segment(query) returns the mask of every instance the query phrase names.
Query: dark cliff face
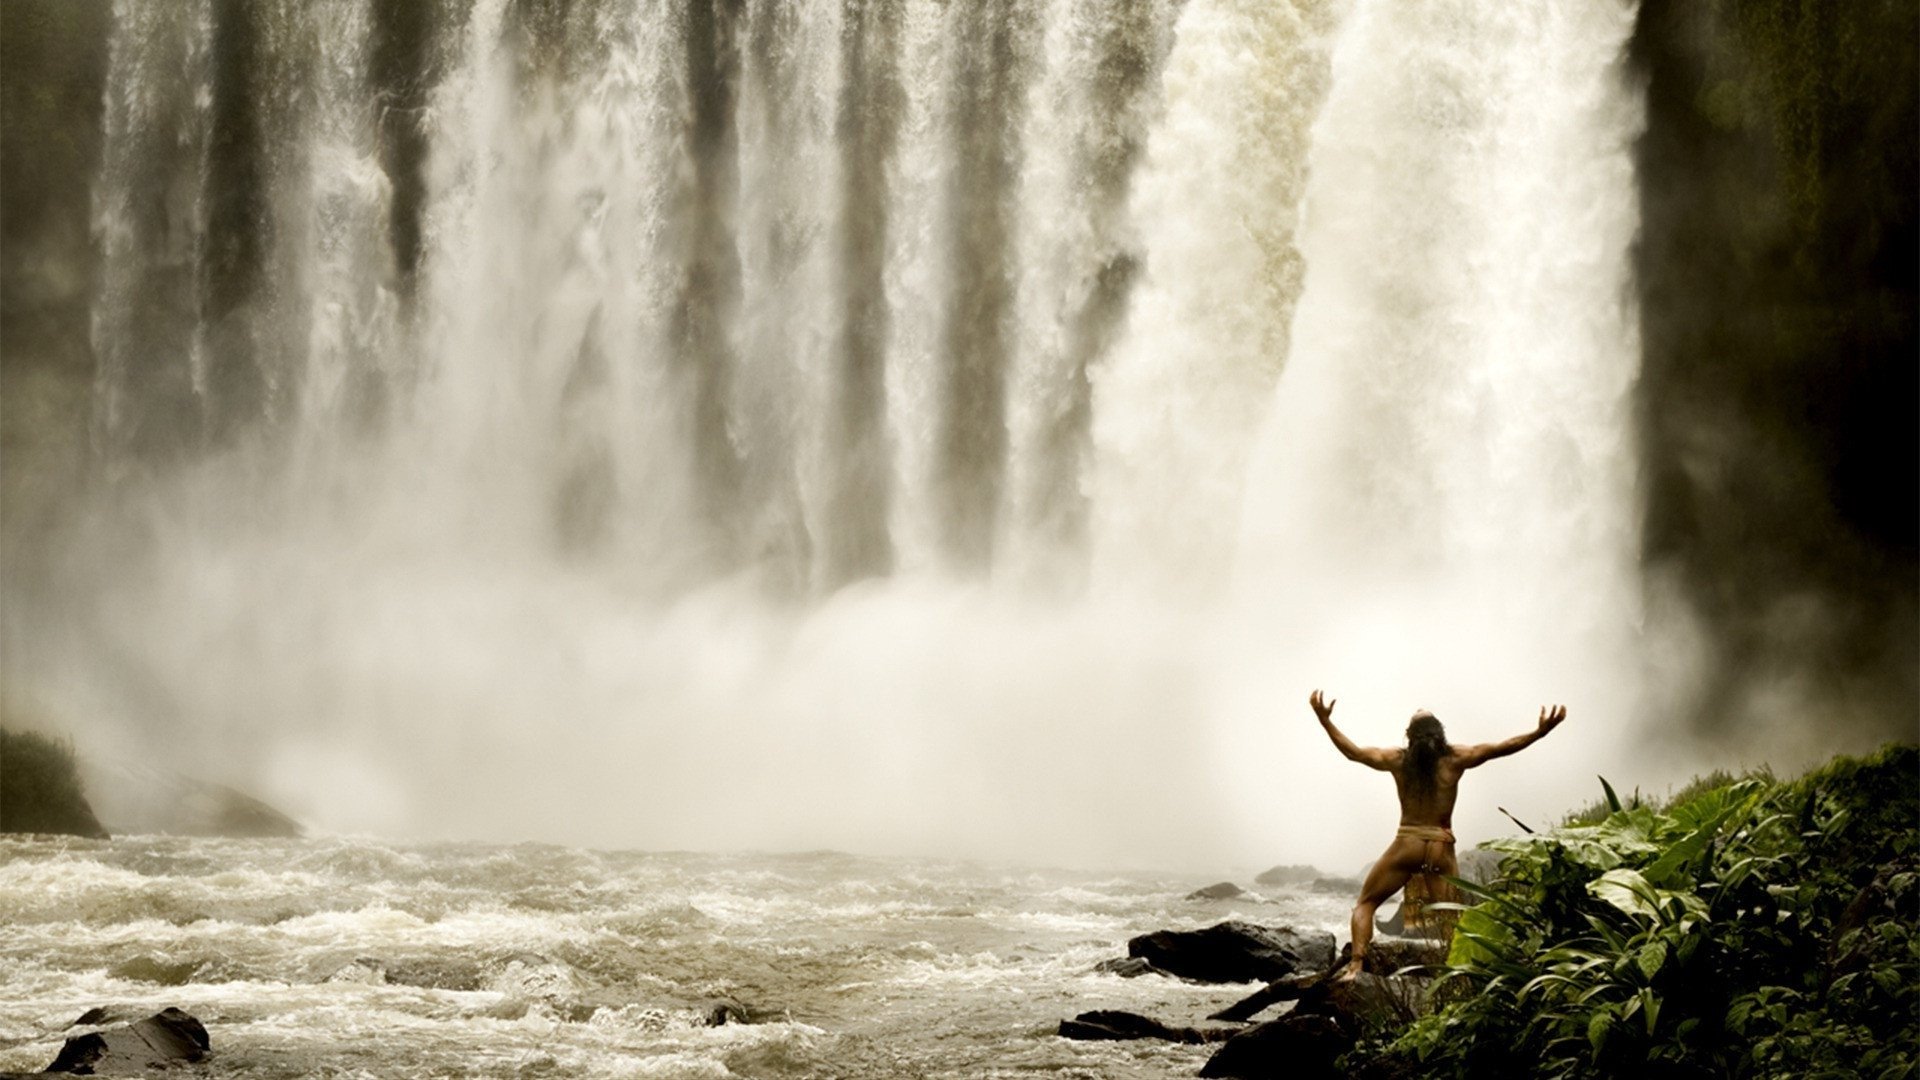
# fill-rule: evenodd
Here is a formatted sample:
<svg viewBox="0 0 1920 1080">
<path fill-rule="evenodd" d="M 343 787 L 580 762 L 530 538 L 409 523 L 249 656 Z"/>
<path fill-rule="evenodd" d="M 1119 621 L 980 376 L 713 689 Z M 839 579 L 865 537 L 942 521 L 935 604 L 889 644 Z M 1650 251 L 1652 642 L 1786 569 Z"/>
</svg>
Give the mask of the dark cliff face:
<svg viewBox="0 0 1920 1080">
<path fill-rule="evenodd" d="M 7 0 L 0 9 L 0 529 L 10 556 L 15 535 L 38 526 L 78 478 L 85 445 L 94 362 L 87 335 L 96 264 L 90 234 L 90 182 L 98 166 L 110 17 L 109 0 Z"/>
<path fill-rule="evenodd" d="M 1829 704 L 1816 723 L 1852 716 L 1851 738 L 1911 735 L 1920 689 L 1920 635 L 1916 634 L 1916 516 L 1920 511 L 1920 442 L 1916 442 L 1916 144 L 1916 49 L 1920 8 L 1904 0 L 1806 4 L 1791 0 L 1643 0 L 1630 57 L 1647 88 L 1648 124 L 1638 155 L 1644 222 L 1637 254 L 1644 355 L 1640 392 L 1649 566 L 1673 573 L 1717 650 L 1699 702 L 1700 726 L 1711 734 L 1737 735 L 1753 695 L 1787 682 Z"/>
</svg>

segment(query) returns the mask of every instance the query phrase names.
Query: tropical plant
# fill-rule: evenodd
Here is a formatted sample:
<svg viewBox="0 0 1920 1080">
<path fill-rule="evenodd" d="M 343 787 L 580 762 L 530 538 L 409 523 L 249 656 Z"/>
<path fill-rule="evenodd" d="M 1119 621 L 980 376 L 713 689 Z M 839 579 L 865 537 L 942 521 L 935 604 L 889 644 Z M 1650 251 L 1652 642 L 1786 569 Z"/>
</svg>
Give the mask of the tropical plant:
<svg viewBox="0 0 1920 1080">
<path fill-rule="evenodd" d="M 1473 903 L 1463 906 L 1435 1010 L 1392 1041 L 1363 1042 L 1348 1061 L 1355 1071 L 1377 1074 L 1698 1077 L 1916 1076 L 1916 1017 L 1920 1017 L 1920 875 L 1920 750 L 1894 746 L 1866 760 L 1840 759 L 1792 784 L 1755 777 L 1690 790 L 1666 809 L 1624 804 L 1602 780 L 1609 813 L 1598 822 L 1488 844 L 1503 855 L 1500 877 L 1485 886 L 1455 882 Z"/>
</svg>

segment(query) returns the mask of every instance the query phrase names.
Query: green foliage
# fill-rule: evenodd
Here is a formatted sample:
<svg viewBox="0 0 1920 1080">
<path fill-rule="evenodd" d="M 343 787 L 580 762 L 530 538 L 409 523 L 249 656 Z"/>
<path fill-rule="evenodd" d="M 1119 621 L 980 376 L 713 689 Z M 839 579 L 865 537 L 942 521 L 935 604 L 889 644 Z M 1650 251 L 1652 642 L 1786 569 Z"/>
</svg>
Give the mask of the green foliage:
<svg viewBox="0 0 1920 1080">
<path fill-rule="evenodd" d="M 1759 776 L 1688 788 L 1664 809 L 1623 803 L 1598 822 L 1488 844 L 1504 854 L 1499 878 L 1485 886 L 1457 882 L 1466 896 L 1445 974 L 1446 1002 L 1392 1041 L 1364 1042 L 1349 1063 L 1372 1073 L 1443 1076 L 1654 1077 L 1914 1077 L 1920 1062 L 1915 1027 L 1920 1001 L 1920 749 L 1890 746 L 1870 759 L 1840 759 L 1790 784 Z"/>
<path fill-rule="evenodd" d="M 1756 779 L 1772 785 L 1776 779 L 1769 768 L 1762 766 L 1737 775 L 1722 769 L 1717 769 L 1692 779 L 1678 790 L 1670 793 L 1663 799 L 1642 796 L 1637 788 L 1623 803 L 1628 808 L 1646 805 L 1662 811 L 1675 807 L 1713 789 L 1725 787 L 1741 779 Z M 1609 802 L 1607 795 L 1611 788 L 1602 777 L 1603 791 L 1601 797 L 1566 816 L 1562 825 L 1594 825 L 1606 819 L 1615 809 Z"/>
</svg>

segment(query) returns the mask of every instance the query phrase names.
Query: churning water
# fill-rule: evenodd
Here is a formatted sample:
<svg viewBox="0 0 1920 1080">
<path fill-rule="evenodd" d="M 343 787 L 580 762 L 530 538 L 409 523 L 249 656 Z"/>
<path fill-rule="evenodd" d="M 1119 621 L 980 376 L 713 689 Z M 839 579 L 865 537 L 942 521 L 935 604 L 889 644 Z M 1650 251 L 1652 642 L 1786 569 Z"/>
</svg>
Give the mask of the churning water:
<svg viewBox="0 0 1920 1080">
<path fill-rule="evenodd" d="M 1124 953 L 1127 935 L 1235 916 L 1330 929 L 1345 916 L 1343 900 L 1277 888 L 1269 901 L 1191 902 L 1179 898 L 1203 880 L 1038 871 L 945 861 L 884 860 L 831 853 L 746 856 L 605 853 L 532 845 L 383 845 L 355 841 L 255 842 L 159 839 L 84 842 L 0 840 L 0 951 L 8 992 L 0 1003 L 0 1071 L 39 1069 L 52 1059 L 75 1016 L 106 1001 L 135 1016 L 178 1004 L 208 1024 L 216 1056 L 192 1072 L 202 1077 L 577 1076 L 675 1077 L 1158 1077 L 1193 1074 L 1209 1049 L 1156 1042 L 1080 1043 L 1054 1037 L 1058 1020 L 1094 1008 L 1129 1008 L 1188 1025 L 1253 989 L 1093 973 L 1095 963 Z M 733 998 L 760 1022 L 709 1027 L 705 1018 L 715 998 Z"/>
<path fill-rule="evenodd" d="M 1638 359 L 1625 287 L 1638 100 L 1618 66 L 1632 10 L 1612 0 L 1513 5 L 1417 0 L 874 0 L 423 0 L 419 4 L 120 0 L 113 27 L 95 227 L 104 267 L 94 316 L 96 492 L 80 496 L 40 578 L 12 590 L 5 618 L 7 691 L 95 747 L 195 758 L 323 829 L 681 849 L 820 848 L 1123 865 L 1262 865 L 1282 856 L 1344 866 L 1392 820 L 1386 797 L 1299 830 L 1347 780 L 1303 705 L 1324 682 L 1357 739 L 1388 743 L 1415 706 L 1431 707 L 1469 742 L 1515 733 L 1545 700 L 1572 705 L 1557 761 L 1504 774 L 1466 832 L 1493 829 L 1492 805 L 1557 812 L 1569 770 L 1605 763 L 1643 689 L 1628 394 Z"/>
</svg>

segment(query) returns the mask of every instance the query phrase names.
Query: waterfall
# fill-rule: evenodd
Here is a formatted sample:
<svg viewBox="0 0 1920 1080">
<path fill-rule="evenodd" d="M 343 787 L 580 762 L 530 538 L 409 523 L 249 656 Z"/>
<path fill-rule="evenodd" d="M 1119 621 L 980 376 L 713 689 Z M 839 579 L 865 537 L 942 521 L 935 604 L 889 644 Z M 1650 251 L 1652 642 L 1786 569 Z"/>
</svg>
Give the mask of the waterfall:
<svg viewBox="0 0 1920 1080">
<path fill-rule="evenodd" d="M 1592 772 L 1624 746 L 1619 727 L 1641 710 L 1643 640 L 1630 390 L 1640 361 L 1628 259 L 1638 221 L 1631 151 L 1645 112 L 1622 66 L 1634 15 L 1627 5 L 1559 3 L 1532 7 L 1369 0 L 1349 13 L 1334 51 L 1331 93 L 1315 127 L 1301 243 L 1306 269 L 1285 376 L 1268 415 L 1243 511 L 1237 570 L 1251 653 L 1225 708 L 1246 717 L 1235 729 L 1270 745 L 1272 696 L 1294 712 L 1310 686 L 1327 685 L 1373 744 L 1396 742 L 1415 707 L 1432 708 L 1459 740 L 1484 742 L 1529 730 L 1542 703 L 1570 702 L 1574 719 L 1541 754 L 1575 755 Z M 1262 814 L 1303 813 L 1332 788 L 1308 783 L 1260 808 Z M 1519 769 L 1508 784 L 1548 801 L 1559 773 Z M 1481 836 L 1503 826 L 1489 804 L 1467 819 Z"/>
<path fill-rule="evenodd" d="M 1293 692 L 1296 667 L 1250 672 L 1231 643 L 1306 656 L 1299 623 L 1243 609 L 1367 603 L 1387 627 L 1409 613 L 1373 583 L 1459 581 L 1492 589 L 1473 617 L 1538 631 L 1543 607 L 1610 634 L 1631 622 L 1632 473 L 1625 399 L 1636 348 L 1624 296 L 1636 103 L 1616 67 L 1630 11 L 1602 0 L 1514 12 L 1369 0 L 847 0 L 437 0 L 419 3 L 117 5 L 95 226 L 104 268 L 95 314 L 94 441 L 103 494 L 78 534 L 59 641 L 110 640 L 94 662 L 47 642 L 10 650 L 9 674 L 62 707 L 239 746 L 251 769 L 322 822 L 657 844 L 785 843 L 1203 855 L 1261 778 L 1215 794 L 1213 751 L 1236 733 L 1241 698 Z M 1099 812 L 1119 823 L 1090 841 L 1072 824 Z M 1114 778 L 1150 768 L 1154 794 L 1123 791 Z M 542 796 L 500 801 L 526 769 Z M 367 789 L 349 798 L 327 789 L 328 769 Z"/>
</svg>

